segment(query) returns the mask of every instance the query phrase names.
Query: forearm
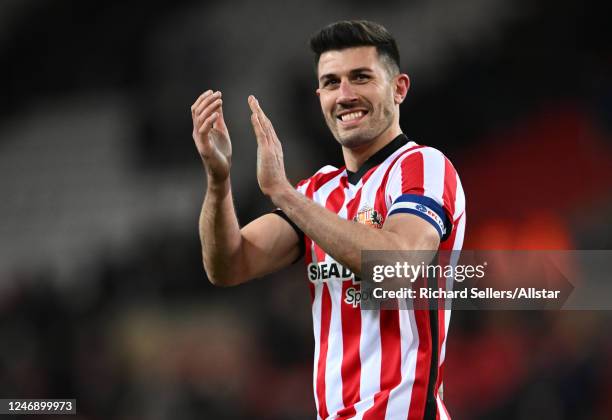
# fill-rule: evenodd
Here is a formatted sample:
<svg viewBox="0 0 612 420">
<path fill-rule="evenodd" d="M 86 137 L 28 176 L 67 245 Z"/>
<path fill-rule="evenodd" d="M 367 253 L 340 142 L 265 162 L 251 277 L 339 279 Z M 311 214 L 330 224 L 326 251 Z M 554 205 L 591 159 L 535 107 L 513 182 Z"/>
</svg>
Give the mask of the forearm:
<svg viewBox="0 0 612 420">
<path fill-rule="evenodd" d="M 300 227 L 302 231 L 337 261 L 359 275 L 361 268 L 361 250 L 391 250 L 406 249 L 408 238 L 401 238 L 397 233 L 372 228 L 362 224 L 340 218 L 338 215 L 309 199 L 292 188 L 285 188 L 283 191 L 271 197 L 276 205 L 281 208 L 290 219 Z M 416 249 L 421 245 L 414 242 L 410 247 Z"/>
<path fill-rule="evenodd" d="M 242 241 L 239 224 L 236 216 L 232 198 L 230 182 L 229 178 L 220 183 L 212 182 L 209 177 L 207 189 L 199 220 L 199 230 L 204 266 L 210 281 L 216 285 L 233 285 L 232 280 L 236 281 L 237 270 L 240 266 L 241 242 Z"/>
</svg>

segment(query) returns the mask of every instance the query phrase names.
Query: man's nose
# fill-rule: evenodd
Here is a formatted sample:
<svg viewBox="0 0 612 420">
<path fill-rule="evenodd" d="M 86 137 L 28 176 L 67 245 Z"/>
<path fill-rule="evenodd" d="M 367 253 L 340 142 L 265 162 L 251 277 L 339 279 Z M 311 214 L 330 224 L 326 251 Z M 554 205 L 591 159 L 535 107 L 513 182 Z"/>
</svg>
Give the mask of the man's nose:
<svg viewBox="0 0 612 420">
<path fill-rule="evenodd" d="M 338 90 L 339 94 L 337 98 L 336 103 L 340 104 L 341 103 L 349 103 L 357 100 L 358 98 L 353 89 L 353 87 L 348 79 L 342 79 L 340 82 L 339 88 Z"/>
</svg>

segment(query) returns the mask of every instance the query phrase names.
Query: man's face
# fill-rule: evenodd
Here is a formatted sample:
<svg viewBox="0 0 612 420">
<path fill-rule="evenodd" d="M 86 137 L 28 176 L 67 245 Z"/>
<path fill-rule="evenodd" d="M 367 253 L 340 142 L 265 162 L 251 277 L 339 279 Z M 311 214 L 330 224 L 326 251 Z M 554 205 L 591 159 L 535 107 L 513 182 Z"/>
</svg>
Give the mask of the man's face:
<svg viewBox="0 0 612 420">
<path fill-rule="evenodd" d="M 368 46 L 329 51 L 321 54 L 318 65 L 319 87 L 317 91 L 326 123 L 339 143 L 346 148 L 354 148 L 370 143 L 392 125 L 397 109 L 394 100 L 394 80 L 379 57 L 375 47 Z"/>
</svg>

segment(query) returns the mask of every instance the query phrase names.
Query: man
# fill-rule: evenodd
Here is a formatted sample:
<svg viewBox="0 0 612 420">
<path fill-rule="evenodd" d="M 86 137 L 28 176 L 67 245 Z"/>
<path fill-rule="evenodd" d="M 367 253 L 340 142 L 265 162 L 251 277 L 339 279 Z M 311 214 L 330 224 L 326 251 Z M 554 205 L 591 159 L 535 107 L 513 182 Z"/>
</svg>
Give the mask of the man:
<svg viewBox="0 0 612 420">
<path fill-rule="evenodd" d="M 342 21 L 324 28 L 310 40 L 316 58 L 319 86 L 317 93 L 327 125 L 341 146 L 346 166 L 341 168 L 327 166 L 293 188 L 285 176 L 282 147 L 271 123 L 254 97 L 250 95 L 251 122 L 258 142 L 257 175 L 259 186 L 278 209 L 240 228 L 233 207 L 230 183 L 231 143 L 223 117 L 221 92 L 206 91 L 192 105 L 193 137 L 207 173 L 208 185 L 200 219 L 200 235 L 205 268 L 211 283 L 222 286 L 232 286 L 286 267 L 304 254 L 309 273 L 315 343 L 314 390 L 319 418 L 414 419 L 448 418 L 441 396 L 442 371 L 450 311 L 402 310 L 362 310 L 355 298 L 359 285 L 362 250 L 412 250 L 461 249 L 465 224 L 465 202 L 461 184 L 453 166 L 439 151 L 409 141 L 399 126 L 399 107 L 406 97 L 410 83 L 408 76 L 399 72 L 399 53 L 394 39 L 381 25 L 365 21 Z"/>
</svg>

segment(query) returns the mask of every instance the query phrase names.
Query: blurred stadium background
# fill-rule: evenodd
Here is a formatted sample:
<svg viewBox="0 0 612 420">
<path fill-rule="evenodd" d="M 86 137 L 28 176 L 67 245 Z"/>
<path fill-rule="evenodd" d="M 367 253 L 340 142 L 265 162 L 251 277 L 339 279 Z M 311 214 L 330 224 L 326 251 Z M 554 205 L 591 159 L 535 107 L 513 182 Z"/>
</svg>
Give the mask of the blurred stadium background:
<svg viewBox="0 0 612 420">
<path fill-rule="evenodd" d="M 320 27 L 338 19 L 365 18 L 384 23 L 398 39 L 405 71 L 412 77 L 412 88 L 402 110 L 402 126 L 411 139 L 444 150 L 460 171 L 468 201 L 467 249 L 612 249 L 612 37 L 603 1 L 501 0 L 392 1 L 385 4 L 364 1 L 208 2 L 85 2 L 73 0 L 3 0 L 0 4 L 0 275 L 0 396 L 7 398 L 77 397 L 78 419 L 313 419 L 311 319 L 305 276 L 300 263 L 276 276 L 233 289 L 217 289 L 208 284 L 201 265 L 196 224 L 206 182 L 191 137 L 190 104 L 207 88 L 223 90 L 225 111 L 234 147 L 233 186 L 240 220 L 244 223 L 272 208 L 256 187 L 255 140 L 250 130 L 247 94 L 256 93 L 283 141 L 290 179 L 297 182 L 328 162 L 339 162 L 342 157 L 320 114 L 307 38 Z M 612 410 L 612 343 L 607 312 L 455 312 L 447 352 L 445 399 L 454 419 L 608 419 Z"/>
</svg>

